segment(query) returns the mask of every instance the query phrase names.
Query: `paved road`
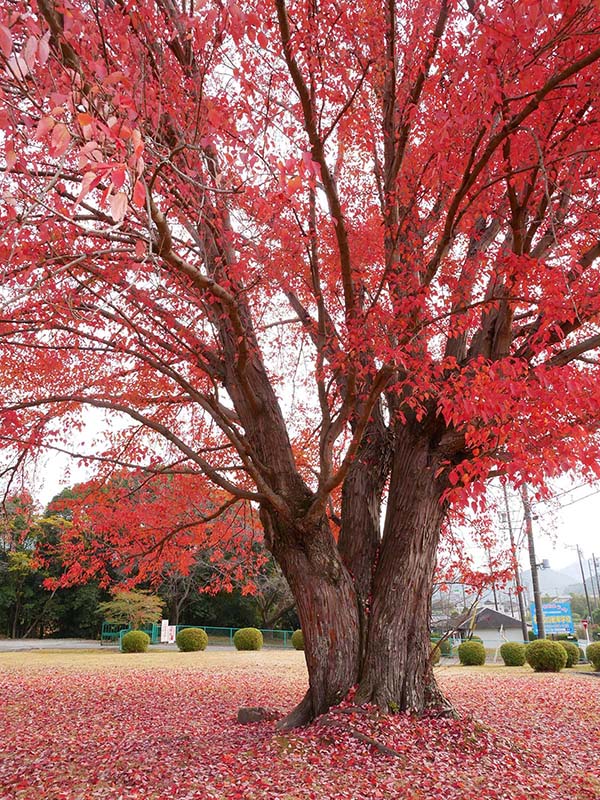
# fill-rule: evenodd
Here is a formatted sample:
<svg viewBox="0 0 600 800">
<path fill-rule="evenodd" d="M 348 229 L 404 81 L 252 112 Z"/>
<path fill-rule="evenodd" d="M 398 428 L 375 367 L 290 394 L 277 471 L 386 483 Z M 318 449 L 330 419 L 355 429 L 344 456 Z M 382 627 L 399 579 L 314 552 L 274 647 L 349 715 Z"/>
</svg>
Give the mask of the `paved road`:
<svg viewBox="0 0 600 800">
<path fill-rule="evenodd" d="M 83 649 L 100 649 L 101 646 L 99 640 L 69 639 L 0 639 L 0 652 L 31 650 L 51 650 L 56 649 L 60 650 Z"/>
<path fill-rule="evenodd" d="M 42 650 L 106 650 L 117 649 L 118 645 L 101 645 L 98 640 L 71 639 L 0 639 L 0 652 Z M 152 650 L 162 650 L 176 652 L 178 648 L 173 644 L 169 645 L 157 643 L 152 645 Z M 232 645 L 210 643 L 210 650 L 232 649 Z M 281 649 L 273 647 L 268 649 Z"/>
</svg>

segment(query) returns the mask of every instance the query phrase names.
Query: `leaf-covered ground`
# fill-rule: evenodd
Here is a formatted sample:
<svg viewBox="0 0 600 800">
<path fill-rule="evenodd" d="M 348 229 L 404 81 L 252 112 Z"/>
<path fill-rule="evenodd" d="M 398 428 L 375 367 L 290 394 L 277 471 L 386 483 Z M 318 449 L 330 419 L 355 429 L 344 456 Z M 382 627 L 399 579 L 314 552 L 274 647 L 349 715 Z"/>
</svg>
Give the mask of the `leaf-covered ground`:
<svg viewBox="0 0 600 800">
<path fill-rule="evenodd" d="M 284 711 L 301 697 L 306 679 L 298 665 L 269 671 L 259 660 L 236 661 L 235 669 L 203 667 L 201 653 L 192 667 L 172 667 L 145 660 L 143 668 L 119 668 L 107 661 L 107 668 L 0 670 L 0 799 L 7 800 L 206 800 L 221 798 L 247 800 L 360 799 L 392 798 L 450 800 L 598 800 L 600 793 L 600 680 L 591 676 L 543 675 L 503 669 L 471 672 L 468 668 L 440 670 L 439 681 L 462 715 L 460 720 L 413 719 L 404 715 L 383 718 L 367 713 L 337 713 L 309 729 L 284 735 L 276 733 L 272 722 L 243 726 L 234 721 L 239 705 L 262 705 Z M 394 755 L 373 747 L 371 740 L 394 750 Z"/>
</svg>

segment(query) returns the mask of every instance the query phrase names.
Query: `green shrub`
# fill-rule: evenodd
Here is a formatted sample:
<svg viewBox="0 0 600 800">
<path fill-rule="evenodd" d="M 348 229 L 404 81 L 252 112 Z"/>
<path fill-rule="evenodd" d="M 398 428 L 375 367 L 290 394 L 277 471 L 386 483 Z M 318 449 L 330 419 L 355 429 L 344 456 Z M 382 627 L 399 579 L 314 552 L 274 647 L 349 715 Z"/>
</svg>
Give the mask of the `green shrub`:
<svg viewBox="0 0 600 800">
<path fill-rule="evenodd" d="M 438 649 L 442 656 L 450 656 L 452 652 L 452 644 L 451 640 L 447 638 L 443 639 L 439 638 L 432 638 L 431 641 L 435 644 L 439 645 Z"/>
<path fill-rule="evenodd" d="M 593 666 L 595 671 L 600 671 L 600 642 L 596 642 L 591 644 L 587 647 L 586 652 L 587 659 L 591 662 Z"/>
<path fill-rule="evenodd" d="M 534 630 L 529 629 L 528 632 L 528 638 L 530 642 L 536 641 L 538 637 L 537 636 L 533 631 Z"/>
<path fill-rule="evenodd" d="M 260 650 L 263 645 L 263 637 L 261 631 L 255 628 L 241 628 L 234 635 L 234 644 L 237 650 Z"/>
<path fill-rule="evenodd" d="M 293 646 L 296 650 L 304 650 L 304 639 L 302 630 L 300 628 L 293 633 L 291 638 L 291 642 Z"/>
<path fill-rule="evenodd" d="M 208 643 L 208 636 L 204 630 L 197 628 L 186 628 L 178 632 L 176 639 L 176 643 L 180 651 L 189 652 L 201 651 L 205 650 Z"/>
<path fill-rule="evenodd" d="M 479 641 L 467 640 L 469 641 L 462 642 L 458 647 L 458 655 L 461 664 L 467 666 L 479 666 L 484 664 L 486 659 L 486 653 L 483 644 Z"/>
<path fill-rule="evenodd" d="M 500 653 L 506 666 L 524 666 L 526 659 L 526 645 L 518 642 L 505 642 L 500 648 Z"/>
<path fill-rule="evenodd" d="M 562 640 L 558 642 L 560 646 L 564 648 L 567 654 L 566 667 L 570 668 L 577 664 L 578 664 L 580 655 L 579 651 L 579 647 L 571 641 L 566 640 Z"/>
<path fill-rule="evenodd" d="M 452 652 L 452 643 L 450 639 L 446 638 L 441 641 L 440 647 L 440 651 L 442 656 L 451 656 Z"/>
<path fill-rule="evenodd" d="M 435 665 L 439 664 L 441 657 L 441 649 L 437 646 L 437 642 L 431 641 L 432 664 Z"/>
<path fill-rule="evenodd" d="M 121 642 L 122 651 L 126 653 L 139 653 L 147 651 L 150 642 L 150 638 L 146 632 L 134 630 L 123 635 Z"/>
<path fill-rule="evenodd" d="M 535 672 L 558 672 L 562 670 L 567 662 L 567 654 L 566 650 L 561 643 L 545 639 L 539 639 L 529 644 L 526 649 L 526 659 Z"/>
</svg>

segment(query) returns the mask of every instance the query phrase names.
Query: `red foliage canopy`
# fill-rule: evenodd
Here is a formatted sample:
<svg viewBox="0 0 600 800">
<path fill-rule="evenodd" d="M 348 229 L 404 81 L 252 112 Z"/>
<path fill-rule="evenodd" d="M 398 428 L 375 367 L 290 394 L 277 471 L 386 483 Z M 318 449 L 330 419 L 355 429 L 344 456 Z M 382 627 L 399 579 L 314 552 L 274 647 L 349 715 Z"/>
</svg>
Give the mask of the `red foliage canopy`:
<svg viewBox="0 0 600 800">
<path fill-rule="evenodd" d="M 322 499 L 341 481 L 373 405 L 384 388 L 394 395 L 393 412 L 398 418 L 437 414 L 468 456 L 444 462 L 451 486 L 486 476 L 491 468 L 536 477 L 581 463 L 595 470 L 596 364 L 586 354 L 597 347 L 598 164 L 597 12 L 594 3 L 482 3 L 398 4 L 396 40 L 390 41 L 384 4 L 337 5 L 229 4 L 177 8 L 171 0 L 130 4 L 15 3 L 2 19 L 3 274 L 2 371 L 4 393 L 2 435 L 17 457 L 72 430 L 82 403 L 127 416 L 136 427 L 119 434 L 107 458 L 202 473 L 226 490 L 247 498 L 277 500 L 222 387 L 226 360 L 238 369 L 259 355 L 287 413 L 289 435 L 299 450 L 298 467 Z M 232 335 L 225 341 L 223 319 Z"/>
<path fill-rule="evenodd" d="M 535 482 L 573 467 L 598 475 L 598 392 L 600 211 L 598 206 L 600 10 L 589 0 L 418 0 L 414 2 L 228 2 L 16 0 L 0 19 L 3 178 L 0 253 L 4 273 L 0 327 L 2 406 L 0 430 L 10 472 L 42 446 L 69 449 L 84 406 L 93 406 L 122 423 L 97 461 L 159 475 L 200 476 L 234 498 L 258 503 L 270 546 L 291 583 L 307 627 L 332 610 L 329 592 L 338 593 L 337 625 L 357 630 L 362 604 L 345 623 L 338 610 L 380 591 L 381 626 L 392 580 L 399 597 L 426 597 L 443 515 L 494 474 Z M 308 638 L 308 652 L 337 654 L 319 624 Z M 385 531 L 380 538 L 379 510 L 387 478 L 390 495 Z M 331 537 L 330 519 L 341 518 L 339 545 Z M 331 699 L 354 679 L 349 673 L 329 693 Z"/>
</svg>

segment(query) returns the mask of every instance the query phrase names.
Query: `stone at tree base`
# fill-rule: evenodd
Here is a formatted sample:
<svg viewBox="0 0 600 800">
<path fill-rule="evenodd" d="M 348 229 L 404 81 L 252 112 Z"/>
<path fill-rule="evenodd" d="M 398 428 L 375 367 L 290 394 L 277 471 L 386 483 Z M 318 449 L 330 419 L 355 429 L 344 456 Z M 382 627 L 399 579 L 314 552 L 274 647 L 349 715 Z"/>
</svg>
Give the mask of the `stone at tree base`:
<svg viewBox="0 0 600 800">
<path fill-rule="evenodd" d="M 281 715 L 278 712 L 272 711 L 263 707 L 242 707 L 238 710 L 237 721 L 242 724 L 246 724 L 257 723 L 267 721 L 273 721 L 279 719 Z"/>
</svg>

